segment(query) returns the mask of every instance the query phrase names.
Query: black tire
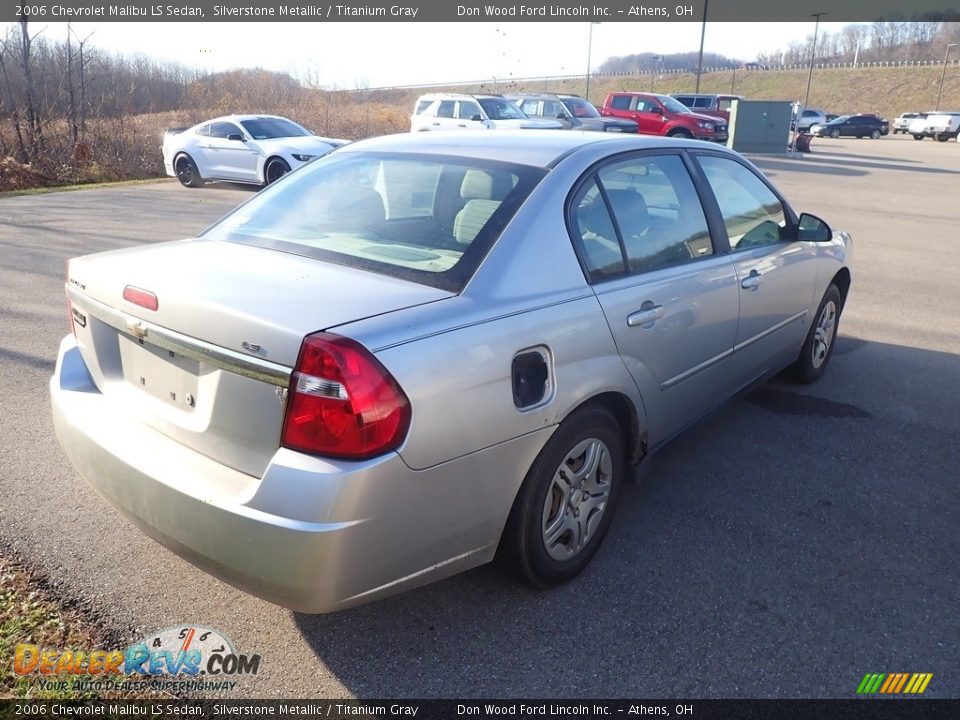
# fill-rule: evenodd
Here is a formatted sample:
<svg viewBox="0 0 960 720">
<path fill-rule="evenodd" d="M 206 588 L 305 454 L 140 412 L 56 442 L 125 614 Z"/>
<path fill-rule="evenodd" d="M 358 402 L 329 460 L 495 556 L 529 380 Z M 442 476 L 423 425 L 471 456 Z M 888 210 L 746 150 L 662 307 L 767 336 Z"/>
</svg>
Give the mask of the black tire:
<svg viewBox="0 0 960 720">
<path fill-rule="evenodd" d="M 871 139 L 879 139 L 881 136 L 881 131 L 877 129 L 874 129 L 870 134 Z"/>
<path fill-rule="evenodd" d="M 934 138 L 939 142 L 946 142 L 950 139 L 951 135 L 944 133 L 935 133 Z"/>
<path fill-rule="evenodd" d="M 188 155 L 184 153 L 177 156 L 174 160 L 174 167 L 176 176 L 178 180 L 184 187 L 195 188 L 199 188 L 205 184 L 193 159 Z"/>
<path fill-rule="evenodd" d="M 923 140 L 925 136 L 924 135 L 914 134 L 913 133 L 913 138 L 916 140 L 921 141 Z"/>
<path fill-rule="evenodd" d="M 834 348 L 842 309 L 842 301 L 839 289 L 832 283 L 825 293 L 812 322 L 799 356 L 790 369 L 790 373 L 794 380 L 803 384 L 810 384 L 817 381 L 823 374 L 828 364 Z M 820 329 L 829 321 L 828 334 L 823 339 Z M 824 352 L 822 339 L 826 340 L 826 347 Z"/>
<path fill-rule="evenodd" d="M 833 129 L 830 133 L 830 137 L 834 139 L 838 139 L 840 136 L 840 131 L 837 129 Z"/>
<path fill-rule="evenodd" d="M 588 405 L 572 414 L 562 422 L 529 469 L 513 506 L 498 547 L 498 558 L 523 580 L 536 587 L 546 588 L 570 581 L 587 565 L 599 547 L 611 523 L 625 472 L 625 456 L 623 431 L 614 416 L 601 405 Z M 590 459 L 590 447 L 596 454 L 593 472 L 578 480 L 577 474 Z M 556 534 L 556 539 L 548 550 L 547 534 Z M 576 466 L 577 458 L 582 458 L 583 465 Z M 600 502 L 605 489 L 606 493 L 601 505 L 593 505 Z"/>
<path fill-rule="evenodd" d="M 668 133 L 668 137 L 676 138 L 681 139 L 692 139 L 693 135 L 688 130 L 682 129 L 677 129 L 679 130 L 674 130 Z"/>
<path fill-rule="evenodd" d="M 267 160 L 264 167 L 264 186 L 269 185 L 278 180 L 292 169 L 284 159 L 277 157 L 272 157 Z"/>
</svg>

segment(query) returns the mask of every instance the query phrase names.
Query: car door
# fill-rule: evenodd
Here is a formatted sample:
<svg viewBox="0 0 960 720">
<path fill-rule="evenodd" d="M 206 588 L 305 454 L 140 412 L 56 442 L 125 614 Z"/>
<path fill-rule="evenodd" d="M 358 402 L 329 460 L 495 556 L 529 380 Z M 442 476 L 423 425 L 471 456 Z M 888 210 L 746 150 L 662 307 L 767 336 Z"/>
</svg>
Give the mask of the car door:
<svg viewBox="0 0 960 720">
<path fill-rule="evenodd" d="M 737 329 L 738 289 L 736 273 L 729 256 L 716 252 L 699 198 L 681 151 L 640 153 L 604 165 L 585 178 L 571 199 L 570 212 L 575 244 L 623 360 L 641 392 L 649 426 L 648 442 L 653 446 L 664 442 L 727 397 L 731 391 L 728 370 Z"/>
<path fill-rule="evenodd" d="M 696 157 L 716 204 L 710 209 L 722 227 L 736 272 L 739 290 L 739 318 L 731 369 L 737 385 L 743 386 L 797 356 L 809 326 L 816 278 L 815 243 L 797 241 L 795 218 L 779 197 L 759 174 L 735 157 L 697 152 Z"/>
<path fill-rule="evenodd" d="M 481 107 L 476 101 L 460 100 L 457 104 L 457 108 L 456 112 L 457 118 L 456 128 L 461 129 L 484 130 L 485 126 L 482 119 L 483 115 Z"/>
<path fill-rule="evenodd" d="M 635 118 L 638 124 L 640 133 L 660 135 L 666 120 L 662 106 L 654 100 L 637 97 L 635 107 Z"/>
<path fill-rule="evenodd" d="M 220 121 L 212 123 L 209 136 L 205 139 L 204 150 L 213 178 L 253 181 L 257 179 L 256 169 L 259 152 L 255 142 L 244 139 L 236 139 L 248 137 L 239 126 L 231 122 Z"/>
<path fill-rule="evenodd" d="M 542 101 L 540 115 L 545 118 L 554 119 L 562 123 L 565 129 L 569 129 L 573 126 L 571 115 L 561 101 L 549 99 Z"/>
</svg>

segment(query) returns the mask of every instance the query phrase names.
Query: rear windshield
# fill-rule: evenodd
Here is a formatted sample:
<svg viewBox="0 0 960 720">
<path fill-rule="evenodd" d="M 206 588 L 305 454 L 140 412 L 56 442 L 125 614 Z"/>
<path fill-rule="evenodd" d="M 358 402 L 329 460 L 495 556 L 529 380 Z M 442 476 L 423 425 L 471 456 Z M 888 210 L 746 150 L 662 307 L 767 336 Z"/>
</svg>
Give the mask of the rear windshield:
<svg viewBox="0 0 960 720">
<path fill-rule="evenodd" d="M 411 280 L 455 292 L 461 291 L 501 232 L 544 173 L 540 168 L 466 158 L 412 154 L 349 152 L 329 155 L 306 165 L 260 193 L 203 233 L 205 237 L 278 250 Z"/>
</svg>

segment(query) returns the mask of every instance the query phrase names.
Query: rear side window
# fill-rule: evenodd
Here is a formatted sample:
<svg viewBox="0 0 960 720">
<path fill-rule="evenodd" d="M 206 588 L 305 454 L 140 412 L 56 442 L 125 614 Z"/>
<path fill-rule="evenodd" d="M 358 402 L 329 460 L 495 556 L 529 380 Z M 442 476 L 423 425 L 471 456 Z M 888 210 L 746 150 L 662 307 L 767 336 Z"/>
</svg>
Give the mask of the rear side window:
<svg viewBox="0 0 960 720">
<path fill-rule="evenodd" d="M 573 226 L 590 279 L 594 282 L 621 274 L 646 272 L 712 255 L 713 247 L 699 197 L 682 159 L 677 155 L 639 157 L 609 165 L 599 171 L 574 198 L 572 204 Z"/>
<path fill-rule="evenodd" d="M 626 95 L 615 95 L 611 101 L 611 107 L 615 109 L 624 110 L 629 110 L 631 103 L 631 97 Z"/>
<path fill-rule="evenodd" d="M 437 156 L 355 152 L 328 156 L 307 166 L 260 193 L 207 231 L 204 237 L 278 250 L 403 278 L 459 292 L 514 213 L 544 174 L 543 170 L 503 163 Z"/>
<path fill-rule="evenodd" d="M 722 213 L 731 248 L 735 250 L 779 243 L 784 239 L 787 224 L 785 211 L 781 202 L 765 183 L 750 169 L 731 159 L 713 156 L 700 156 L 698 160 L 707 178 Z"/>
<path fill-rule="evenodd" d="M 442 101 L 439 105 L 436 117 L 445 118 L 454 118 L 456 101 Z"/>
</svg>

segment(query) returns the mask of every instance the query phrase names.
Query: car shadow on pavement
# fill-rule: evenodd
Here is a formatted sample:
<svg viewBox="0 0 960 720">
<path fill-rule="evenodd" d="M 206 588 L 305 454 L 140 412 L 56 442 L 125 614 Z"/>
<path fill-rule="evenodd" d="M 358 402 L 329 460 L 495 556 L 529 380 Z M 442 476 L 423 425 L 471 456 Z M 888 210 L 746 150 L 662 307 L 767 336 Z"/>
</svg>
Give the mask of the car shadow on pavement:
<svg viewBox="0 0 960 720">
<path fill-rule="evenodd" d="M 546 591 L 529 590 L 490 565 L 386 600 L 325 616 L 292 614 L 295 623 L 317 658 L 357 697 L 848 697 L 868 667 L 881 666 L 895 653 L 899 665 L 929 667 L 958 676 L 960 661 L 951 649 L 960 618 L 953 568 L 960 549 L 960 500 L 955 480 L 960 461 L 960 407 L 946 390 L 960 387 L 960 358 L 954 354 L 840 337 L 829 373 L 814 386 L 795 386 L 780 377 L 729 403 L 666 447 L 639 481 L 625 486 L 612 530 L 592 563 L 571 583 Z"/>
<path fill-rule="evenodd" d="M 831 153 L 817 154 L 815 151 L 801 159 L 782 159 L 766 157 L 754 158 L 754 163 L 764 171 L 792 171 L 840 176 L 863 176 L 879 170 L 890 170 L 931 174 L 960 176 L 959 171 L 925 165 L 913 166 L 897 163 L 875 162 L 873 158 L 866 157 L 858 161 L 838 158 L 839 154 Z"/>
</svg>

